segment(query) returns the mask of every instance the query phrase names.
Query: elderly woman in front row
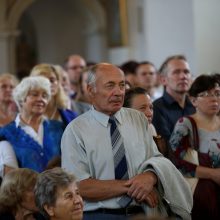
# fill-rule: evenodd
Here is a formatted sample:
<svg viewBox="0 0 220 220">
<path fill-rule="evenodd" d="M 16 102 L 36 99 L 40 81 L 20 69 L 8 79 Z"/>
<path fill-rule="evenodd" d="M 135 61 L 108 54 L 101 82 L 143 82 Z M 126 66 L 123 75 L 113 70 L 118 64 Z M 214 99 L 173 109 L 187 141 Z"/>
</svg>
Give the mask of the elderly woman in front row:
<svg viewBox="0 0 220 220">
<path fill-rule="evenodd" d="M 35 188 L 35 196 L 36 204 L 40 211 L 46 219 L 55 220 L 59 219 L 60 220 L 82 220 L 83 214 L 83 204 L 82 197 L 80 196 L 75 177 L 71 174 L 66 173 L 65 171 L 60 168 L 55 168 L 43 172 L 39 174 Z"/>
<path fill-rule="evenodd" d="M 35 77 L 30 77 L 24 78 L 21 82 L 15 89 L 13 95 L 20 111 L 15 120 L 1 129 L 0 133 L 0 137 L 4 139 L 4 140 L 0 142 L 0 163 L 3 175 L 5 167 L 23 167 L 32 169 L 38 172 L 42 172 L 46 167 L 49 161 L 55 157 L 60 155 L 60 142 L 64 127 L 63 123 L 55 120 L 47 120 L 44 116 L 44 114 L 51 96 L 49 80 L 44 77 L 37 76 Z M 13 153 L 15 151 L 16 159 Z"/>
</svg>

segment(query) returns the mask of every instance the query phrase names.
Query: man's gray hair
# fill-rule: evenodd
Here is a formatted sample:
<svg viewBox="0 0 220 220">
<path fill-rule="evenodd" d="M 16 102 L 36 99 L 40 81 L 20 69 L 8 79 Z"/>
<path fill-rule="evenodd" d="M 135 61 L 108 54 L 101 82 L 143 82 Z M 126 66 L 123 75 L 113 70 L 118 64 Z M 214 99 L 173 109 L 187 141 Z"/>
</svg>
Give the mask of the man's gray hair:
<svg viewBox="0 0 220 220">
<path fill-rule="evenodd" d="M 99 69 L 99 64 L 97 64 L 88 69 L 88 73 L 87 84 L 90 85 L 94 87 L 96 82 L 96 74 L 98 67 Z"/>
<path fill-rule="evenodd" d="M 174 55 L 167 58 L 163 63 L 160 68 L 158 72 L 159 72 L 159 74 L 163 75 L 167 75 L 168 68 L 167 70 L 168 65 L 171 60 L 182 60 L 187 62 L 187 60 L 185 56 L 180 54 L 176 55 Z"/>
<path fill-rule="evenodd" d="M 57 193 L 58 189 L 68 187 L 72 182 L 73 184 L 76 180 L 75 176 L 66 172 L 61 168 L 57 167 L 57 168 L 50 169 L 43 172 L 39 174 L 36 185 L 35 186 L 35 201 L 37 206 L 42 214 L 47 218 L 50 216 L 47 213 L 44 208 L 45 205 L 51 206 L 55 205 L 57 198 Z"/>
<path fill-rule="evenodd" d="M 48 98 L 49 101 L 51 97 L 50 81 L 46 78 L 41 76 L 28 76 L 30 77 L 23 78 L 21 82 L 17 85 L 13 91 L 13 97 L 20 111 L 21 107 L 22 109 L 22 104 L 25 99 L 27 96 L 29 91 L 35 89 L 40 89 L 44 90 L 47 94 Z"/>
</svg>

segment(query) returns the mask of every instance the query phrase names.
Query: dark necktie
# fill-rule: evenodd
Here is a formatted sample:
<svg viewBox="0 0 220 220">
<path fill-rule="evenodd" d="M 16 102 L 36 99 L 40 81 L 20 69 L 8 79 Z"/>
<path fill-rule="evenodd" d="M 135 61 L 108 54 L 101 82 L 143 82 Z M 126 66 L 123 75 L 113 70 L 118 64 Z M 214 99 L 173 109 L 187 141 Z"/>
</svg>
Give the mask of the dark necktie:
<svg viewBox="0 0 220 220">
<path fill-rule="evenodd" d="M 112 147 L 114 159 L 115 177 L 115 179 L 125 179 L 123 180 L 129 179 L 128 171 L 127 167 L 127 163 L 125 154 L 125 150 L 122 138 L 115 121 L 116 120 L 113 116 L 109 118 L 109 122 L 111 125 L 110 130 Z M 118 202 L 122 207 L 125 207 L 129 205 L 132 200 L 130 196 L 125 195 L 121 197 Z"/>
</svg>

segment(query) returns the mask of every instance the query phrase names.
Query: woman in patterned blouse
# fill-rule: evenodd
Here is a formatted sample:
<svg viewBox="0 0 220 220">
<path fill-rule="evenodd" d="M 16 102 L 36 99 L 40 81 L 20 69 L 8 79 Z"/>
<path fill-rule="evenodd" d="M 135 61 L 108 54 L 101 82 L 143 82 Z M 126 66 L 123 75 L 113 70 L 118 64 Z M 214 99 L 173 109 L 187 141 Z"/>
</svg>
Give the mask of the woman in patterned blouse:
<svg viewBox="0 0 220 220">
<path fill-rule="evenodd" d="M 184 176 L 189 177 L 195 177 L 199 179 L 194 192 L 194 206 L 192 212 L 192 219 L 220 219 L 220 140 L 220 118 L 218 114 L 220 110 L 220 87 L 214 75 L 200 75 L 193 83 L 189 91 L 192 103 L 196 109 L 196 113 L 188 117 L 184 117 L 178 120 L 170 139 L 170 145 L 174 153 L 174 163 Z M 186 153 L 189 152 L 188 149 L 193 149 L 198 151 L 198 164 L 195 164 L 186 160 Z M 198 136 L 192 131 L 196 127 L 198 132 Z M 196 141 L 198 145 L 198 150 L 195 145 Z M 197 136 L 199 140 L 194 140 Z"/>
</svg>

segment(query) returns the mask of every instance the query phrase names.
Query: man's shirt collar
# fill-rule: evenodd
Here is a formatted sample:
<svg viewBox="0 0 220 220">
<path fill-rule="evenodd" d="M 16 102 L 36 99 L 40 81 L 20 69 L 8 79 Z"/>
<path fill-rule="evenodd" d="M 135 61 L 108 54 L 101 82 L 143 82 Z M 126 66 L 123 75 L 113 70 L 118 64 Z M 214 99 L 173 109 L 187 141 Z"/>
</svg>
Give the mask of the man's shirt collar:
<svg viewBox="0 0 220 220">
<path fill-rule="evenodd" d="M 108 125 L 109 118 L 110 116 L 98 111 L 93 107 L 95 106 L 92 106 L 92 114 L 96 120 L 104 126 L 107 127 Z M 121 124 L 122 123 L 122 119 L 121 114 L 122 109 L 119 110 L 119 111 L 114 114 L 115 119 L 116 117 L 117 122 Z"/>
</svg>

